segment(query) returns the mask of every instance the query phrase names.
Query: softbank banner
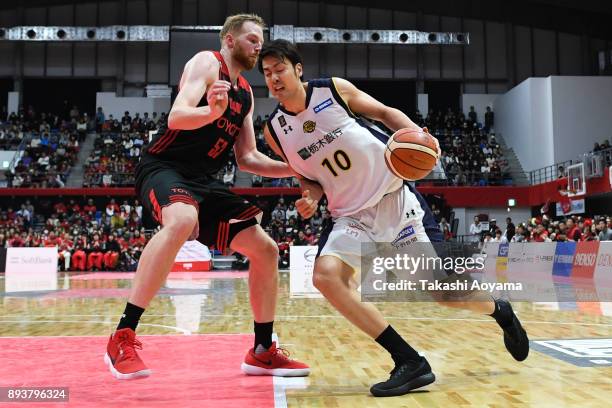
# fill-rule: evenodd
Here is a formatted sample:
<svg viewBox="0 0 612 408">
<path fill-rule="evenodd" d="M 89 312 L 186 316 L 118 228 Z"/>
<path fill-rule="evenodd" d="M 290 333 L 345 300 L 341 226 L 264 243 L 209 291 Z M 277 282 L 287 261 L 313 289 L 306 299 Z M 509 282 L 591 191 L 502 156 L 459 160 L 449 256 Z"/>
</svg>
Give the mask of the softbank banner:
<svg viewBox="0 0 612 408">
<path fill-rule="evenodd" d="M 12 292 L 53 290 L 57 290 L 57 275 L 58 251 L 56 247 L 51 247 L 37 248 L 8 248 L 6 254 L 5 283 L 5 292 Z"/>
<path fill-rule="evenodd" d="M 478 253 L 457 244 L 437 244 L 417 242 L 401 246 L 390 243 L 362 244 L 361 295 L 363 301 L 482 301 L 491 296 L 497 296 L 516 301 L 549 302 L 577 302 L 612 301 L 612 242 L 593 242 L 488 244 Z"/>
</svg>

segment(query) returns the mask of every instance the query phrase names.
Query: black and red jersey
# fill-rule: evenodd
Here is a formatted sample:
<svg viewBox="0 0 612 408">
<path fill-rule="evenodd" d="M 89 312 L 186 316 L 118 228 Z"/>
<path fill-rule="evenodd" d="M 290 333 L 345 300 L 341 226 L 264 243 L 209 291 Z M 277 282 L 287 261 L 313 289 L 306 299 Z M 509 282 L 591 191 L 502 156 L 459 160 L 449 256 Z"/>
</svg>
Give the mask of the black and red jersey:
<svg viewBox="0 0 612 408">
<path fill-rule="evenodd" d="M 148 155 L 162 160 L 175 162 L 182 167 L 199 174 L 214 174 L 227 164 L 231 150 L 252 104 L 250 86 L 246 79 L 239 75 L 236 86 L 232 86 L 228 94 L 228 105 L 226 111 L 214 122 L 194 130 L 181 130 L 169 129 L 167 122 L 161 124 L 157 133 L 153 138 L 145 151 Z M 227 66 L 220 52 L 214 51 L 213 53 L 220 63 L 219 79 L 231 82 Z M 197 106 L 200 107 L 208 105 L 205 93 Z"/>
</svg>

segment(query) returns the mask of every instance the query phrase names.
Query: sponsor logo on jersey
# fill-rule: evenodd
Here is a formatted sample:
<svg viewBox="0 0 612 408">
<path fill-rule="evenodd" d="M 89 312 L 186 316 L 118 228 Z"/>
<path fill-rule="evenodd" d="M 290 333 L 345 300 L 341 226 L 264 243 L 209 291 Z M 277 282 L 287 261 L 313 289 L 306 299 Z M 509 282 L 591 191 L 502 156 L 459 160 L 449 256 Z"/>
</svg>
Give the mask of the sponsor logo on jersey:
<svg viewBox="0 0 612 408">
<path fill-rule="evenodd" d="M 331 98 L 328 98 L 328 99 L 319 104 L 313 108 L 314 112 L 317 113 L 318 113 L 325 109 L 333 104 L 333 102 Z"/>
<path fill-rule="evenodd" d="M 400 231 L 397 237 L 391 243 L 391 245 L 396 246 L 402 241 L 403 241 L 412 236 L 415 235 L 415 231 L 413 226 L 409 225 Z M 416 236 L 415 239 L 416 241 Z"/>
<path fill-rule="evenodd" d="M 309 121 L 304 122 L 303 125 L 303 131 L 306 133 L 313 133 L 316 127 L 316 122 L 308 120 Z"/>
<path fill-rule="evenodd" d="M 283 127 L 287 125 L 286 119 L 285 119 L 284 115 L 280 115 L 278 118 L 278 121 L 281 127 Z"/>
<path fill-rule="evenodd" d="M 283 130 L 286 136 L 289 132 L 293 131 L 293 129 L 291 125 L 287 126 L 289 127 L 283 128 Z"/>
<path fill-rule="evenodd" d="M 219 129 L 223 129 L 229 136 L 234 137 L 236 136 L 239 131 L 240 131 L 241 127 L 231 122 L 226 118 L 222 116 L 216 120 L 216 124 Z"/>
<path fill-rule="evenodd" d="M 304 160 L 308 159 L 310 157 L 323 148 L 325 145 L 333 143 L 342 133 L 342 129 L 338 128 L 323 136 L 322 138 L 314 142 L 308 146 L 298 150 L 297 154 Z"/>
</svg>

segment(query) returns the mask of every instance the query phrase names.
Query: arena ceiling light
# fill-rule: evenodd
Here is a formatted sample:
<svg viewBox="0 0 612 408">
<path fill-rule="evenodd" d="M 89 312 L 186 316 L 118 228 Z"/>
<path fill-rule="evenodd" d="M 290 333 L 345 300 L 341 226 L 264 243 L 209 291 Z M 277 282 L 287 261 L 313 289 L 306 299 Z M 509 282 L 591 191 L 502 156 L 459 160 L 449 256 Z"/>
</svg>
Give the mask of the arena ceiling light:
<svg viewBox="0 0 612 408">
<path fill-rule="evenodd" d="M 158 26 L 138 25 L 132 26 L 118 25 L 101 27 L 49 26 L 34 26 L 0 27 L 0 41 L 79 41 L 90 42 L 94 41 L 133 42 L 169 42 L 169 31 L 216 32 L 221 31 L 221 26 Z M 358 30 L 350 29 L 346 30 L 322 27 L 295 27 L 291 25 L 276 25 L 269 29 L 271 39 L 284 39 L 297 43 L 357 44 L 428 45 L 469 45 L 469 33 L 451 32 L 425 32 L 410 30 Z"/>
</svg>

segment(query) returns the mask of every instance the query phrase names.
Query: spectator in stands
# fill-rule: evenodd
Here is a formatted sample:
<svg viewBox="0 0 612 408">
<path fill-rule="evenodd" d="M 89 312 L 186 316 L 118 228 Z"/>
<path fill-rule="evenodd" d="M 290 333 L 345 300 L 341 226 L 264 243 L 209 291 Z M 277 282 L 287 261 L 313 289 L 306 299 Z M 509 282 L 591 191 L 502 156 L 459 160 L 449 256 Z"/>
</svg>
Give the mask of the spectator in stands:
<svg viewBox="0 0 612 408">
<path fill-rule="evenodd" d="M 507 217 L 506 220 L 506 229 L 504 233 L 504 235 L 507 241 L 508 242 L 512 241 L 512 239 L 516 232 L 515 226 L 512 222 L 512 221 L 511 217 Z"/>
<path fill-rule="evenodd" d="M 277 203 L 275 210 L 271 213 L 272 219 L 279 220 L 285 220 L 285 212 L 282 207 L 281 202 Z"/>
<path fill-rule="evenodd" d="M 561 165 L 558 167 L 557 174 L 557 178 L 560 179 L 564 178 L 567 176 L 566 172 L 564 168 L 565 167 Z"/>
<path fill-rule="evenodd" d="M 492 237 L 494 237 L 496 233 L 496 231 L 500 230 L 499 226 L 497 226 L 495 217 L 494 219 L 493 217 L 489 222 L 489 232 L 491 232 Z"/>
<path fill-rule="evenodd" d="M 115 269 L 118 263 L 119 259 L 119 255 L 121 250 L 119 244 L 116 240 L 116 235 L 113 233 L 108 235 L 108 239 L 103 245 L 103 249 L 104 253 L 103 258 L 105 269 L 110 271 Z"/>
<path fill-rule="evenodd" d="M 545 229 L 543 224 L 538 224 L 535 229 L 532 233 L 531 241 L 536 242 L 550 242 L 550 240 L 548 236 L 548 231 Z"/>
<path fill-rule="evenodd" d="M 608 223 L 605 218 L 601 218 L 598 223 L 596 228 L 598 240 L 601 241 L 611 241 L 612 239 L 612 230 L 609 226 Z"/>
<path fill-rule="evenodd" d="M 489 132 L 494 126 L 494 113 L 488 105 L 486 108 L 485 116 L 484 114 L 485 120 L 485 132 Z"/>
<path fill-rule="evenodd" d="M 471 123 L 477 123 L 477 114 L 475 110 L 474 106 L 470 106 L 470 111 L 468 112 L 468 116 Z M 450 108 L 449 109 L 450 111 Z"/>
<path fill-rule="evenodd" d="M 567 234 L 568 240 L 573 241 L 580 241 L 581 235 L 581 230 L 577 224 L 576 226 L 573 218 L 568 218 L 566 223 L 567 229 Z"/>
<path fill-rule="evenodd" d="M 298 217 L 298 213 L 296 208 L 295 207 L 295 203 L 293 200 L 289 205 L 286 212 L 285 213 L 286 220 L 288 221 L 293 218 L 293 219 L 297 219 Z"/>
<path fill-rule="evenodd" d="M 434 217 L 435 221 L 439 223 L 441 219 L 441 213 L 439 207 L 438 209 L 435 203 L 432 203 L 431 206 L 431 211 Z"/>
<path fill-rule="evenodd" d="M 451 227 L 449 223 L 448 222 L 445 217 L 442 217 L 439 223 L 439 227 L 441 231 L 443 231 L 445 227 L 450 231 Z"/>
<path fill-rule="evenodd" d="M 472 242 L 480 242 L 481 240 L 482 226 L 481 224 L 478 216 L 474 216 L 474 222 L 471 224 L 470 229 L 470 234 L 472 238 Z"/>
<path fill-rule="evenodd" d="M 508 241 L 505 235 L 503 235 L 500 229 L 497 229 L 495 232 L 495 236 L 493 237 L 491 241 L 494 242 L 503 243 L 507 243 Z"/>
</svg>

